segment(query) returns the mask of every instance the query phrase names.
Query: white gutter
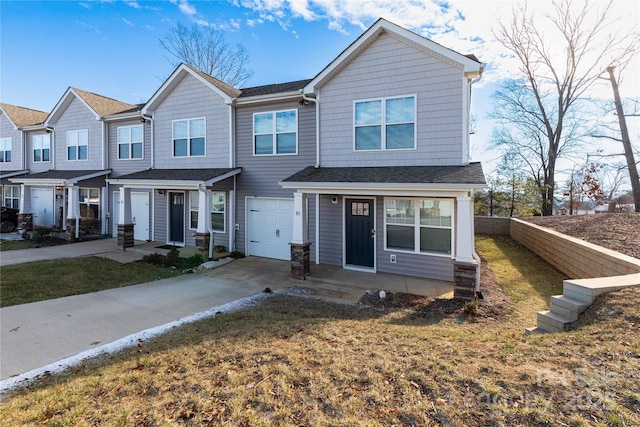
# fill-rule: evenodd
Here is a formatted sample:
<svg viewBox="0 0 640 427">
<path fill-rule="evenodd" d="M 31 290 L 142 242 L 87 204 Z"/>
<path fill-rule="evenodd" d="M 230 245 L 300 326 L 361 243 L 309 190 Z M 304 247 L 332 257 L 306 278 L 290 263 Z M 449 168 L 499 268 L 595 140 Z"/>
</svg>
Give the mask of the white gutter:
<svg viewBox="0 0 640 427">
<path fill-rule="evenodd" d="M 55 130 L 55 126 L 53 127 L 46 127 L 45 130 L 50 136 L 50 142 L 49 140 L 50 146 L 51 155 L 52 169 L 56 171 L 56 160 L 55 137 L 56 133 Z"/>
<path fill-rule="evenodd" d="M 319 93 L 319 89 L 316 98 L 312 98 L 305 95 L 303 90 L 300 90 L 303 100 L 310 102 L 314 102 L 316 105 L 316 162 L 315 167 L 318 168 L 320 167 L 320 122 Z"/>
<path fill-rule="evenodd" d="M 248 104 L 259 103 L 269 101 L 281 101 L 294 99 L 300 96 L 301 89 L 300 91 L 285 92 L 281 92 L 272 94 L 262 95 L 253 96 L 240 98 L 236 98 L 232 101 L 234 105 L 243 105 Z"/>
</svg>

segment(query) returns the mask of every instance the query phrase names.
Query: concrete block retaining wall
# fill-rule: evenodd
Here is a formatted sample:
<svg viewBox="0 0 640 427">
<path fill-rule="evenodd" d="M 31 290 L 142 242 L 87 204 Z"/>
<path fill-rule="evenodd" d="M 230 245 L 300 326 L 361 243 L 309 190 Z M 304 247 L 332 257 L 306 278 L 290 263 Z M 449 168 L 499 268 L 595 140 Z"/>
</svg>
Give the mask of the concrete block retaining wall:
<svg viewBox="0 0 640 427">
<path fill-rule="evenodd" d="M 498 217 L 475 217 L 474 221 L 475 233 L 479 234 L 500 235 L 510 235 L 510 218 Z"/>
</svg>

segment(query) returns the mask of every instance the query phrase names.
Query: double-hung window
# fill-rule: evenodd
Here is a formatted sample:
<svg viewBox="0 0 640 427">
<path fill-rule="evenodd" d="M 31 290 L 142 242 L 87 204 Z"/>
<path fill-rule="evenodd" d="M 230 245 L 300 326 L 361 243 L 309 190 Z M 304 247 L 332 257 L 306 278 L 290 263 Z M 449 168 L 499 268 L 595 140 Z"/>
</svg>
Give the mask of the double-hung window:
<svg viewBox="0 0 640 427">
<path fill-rule="evenodd" d="M 173 122 L 172 130 L 173 140 L 173 153 L 174 157 L 205 156 L 205 118 L 194 118 L 196 119 L 177 120 Z"/>
<path fill-rule="evenodd" d="M 96 188 L 80 188 L 79 191 L 80 216 L 85 218 L 96 219 L 100 219 L 100 189 Z"/>
<path fill-rule="evenodd" d="M 3 188 L 3 206 L 12 208 L 19 209 L 20 187 L 16 185 L 5 185 Z"/>
<path fill-rule="evenodd" d="M 297 135 L 298 131 L 297 114 L 297 110 L 288 110 L 275 112 L 255 113 L 253 116 L 253 133 L 254 155 L 285 155 L 297 154 Z"/>
<path fill-rule="evenodd" d="M 141 125 L 132 126 L 118 127 L 117 132 L 118 154 L 119 159 L 143 159 L 143 126 Z"/>
<path fill-rule="evenodd" d="M 416 97 L 412 95 L 403 97 L 356 101 L 354 107 L 354 150 L 359 151 L 414 149 L 416 145 Z"/>
<path fill-rule="evenodd" d="M 78 130 L 74 131 L 67 131 L 67 148 L 68 160 L 88 160 L 88 130 Z"/>
<path fill-rule="evenodd" d="M 211 192 L 210 203 L 211 227 L 213 231 L 225 233 L 225 192 Z M 189 200 L 190 202 L 189 207 L 190 229 L 196 230 L 198 226 L 199 206 L 199 191 L 193 191 L 189 193 Z"/>
<path fill-rule="evenodd" d="M 0 139 L 0 162 L 12 162 L 12 137 L 5 137 Z"/>
<path fill-rule="evenodd" d="M 452 254 L 452 240 L 453 234 L 452 230 L 454 202 L 450 199 L 423 199 L 385 198 L 385 235 L 386 249 L 406 251 L 418 253 Z"/>
<path fill-rule="evenodd" d="M 33 162 L 50 162 L 50 138 L 49 134 L 44 134 L 42 135 L 33 135 Z"/>
</svg>

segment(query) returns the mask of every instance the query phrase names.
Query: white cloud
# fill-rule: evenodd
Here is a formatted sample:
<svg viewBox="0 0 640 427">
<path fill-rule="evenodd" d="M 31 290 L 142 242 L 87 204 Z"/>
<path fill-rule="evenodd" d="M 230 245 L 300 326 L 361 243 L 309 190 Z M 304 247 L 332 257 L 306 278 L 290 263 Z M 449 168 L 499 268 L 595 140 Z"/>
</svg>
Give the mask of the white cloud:
<svg viewBox="0 0 640 427">
<path fill-rule="evenodd" d="M 178 2 L 178 7 L 180 11 L 184 14 L 188 16 L 192 16 L 196 14 L 197 12 L 196 8 L 192 5 L 186 0 L 180 0 L 179 4 Z"/>
<path fill-rule="evenodd" d="M 124 23 L 129 26 L 133 27 L 134 25 L 131 21 L 123 17 L 121 18 Z"/>
<path fill-rule="evenodd" d="M 82 2 L 77 3 L 82 7 L 83 7 L 87 9 L 91 9 L 91 5 L 88 3 Z"/>
<path fill-rule="evenodd" d="M 143 7 L 135 0 L 124 0 L 124 2 L 126 5 L 136 9 L 140 9 Z"/>
</svg>

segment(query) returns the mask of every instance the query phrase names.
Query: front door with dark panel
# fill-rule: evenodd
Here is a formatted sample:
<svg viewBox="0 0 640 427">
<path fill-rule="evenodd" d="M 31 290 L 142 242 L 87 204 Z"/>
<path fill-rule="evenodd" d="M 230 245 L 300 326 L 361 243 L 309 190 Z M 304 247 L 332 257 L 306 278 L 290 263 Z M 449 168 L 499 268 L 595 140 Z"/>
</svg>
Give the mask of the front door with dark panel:
<svg viewBox="0 0 640 427">
<path fill-rule="evenodd" d="M 346 259 L 346 264 L 351 265 L 367 267 L 374 267 L 374 240 L 375 228 L 374 223 L 373 200 L 363 199 L 346 199 Z"/>
<path fill-rule="evenodd" d="M 184 205 L 185 197 L 184 193 L 170 192 L 169 195 L 169 243 L 175 243 L 184 244 L 184 225 L 185 207 Z"/>
</svg>

